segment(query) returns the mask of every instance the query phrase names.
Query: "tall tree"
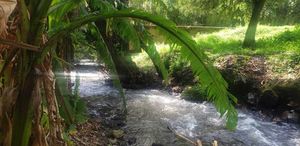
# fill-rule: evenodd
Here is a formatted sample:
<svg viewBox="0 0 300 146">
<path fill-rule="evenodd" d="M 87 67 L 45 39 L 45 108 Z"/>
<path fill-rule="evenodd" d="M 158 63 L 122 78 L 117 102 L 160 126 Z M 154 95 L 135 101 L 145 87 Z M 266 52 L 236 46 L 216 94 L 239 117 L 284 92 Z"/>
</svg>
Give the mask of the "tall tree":
<svg viewBox="0 0 300 146">
<path fill-rule="evenodd" d="M 255 37 L 256 31 L 260 16 L 261 13 L 263 8 L 266 1 L 267 0 L 252 0 L 252 7 L 253 5 L 252 11 L 252 15 L 246 32 L 244 40 L 243 45 L 244 48 L 249 47 L 254 47 L 255 45 Z"/>
</svg>

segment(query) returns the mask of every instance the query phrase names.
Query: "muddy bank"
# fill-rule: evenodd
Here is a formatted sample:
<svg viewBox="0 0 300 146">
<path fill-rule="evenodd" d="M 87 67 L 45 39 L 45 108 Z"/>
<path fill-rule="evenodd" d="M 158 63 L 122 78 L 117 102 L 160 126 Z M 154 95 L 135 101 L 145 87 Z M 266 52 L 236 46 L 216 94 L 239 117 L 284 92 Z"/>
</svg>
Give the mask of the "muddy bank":
<svg viewBox="0 0 300 146">
<path fill-rule="evenodd" d="M 289 71 L 285 71 L 284 65 L 281 62 L 280 67 L 276 61 L 260 56 L 251 56 L 229 55 L 228 56 L 220 57 L 214 61 L 214 65 L 218 68 L 222 75 L 228 83 L 229 90 L 238 98 L 238 107 L 246 107 L 255 111 L 260 112 L 265 115 L 269 116 L 272 121 L 279 122 L 283 122 L 300 123 L 299 117 L 300 113 L 300 79 L 298 74 L 300 70 L 297 64 L 292 67 L 294 68 L 289 68 Z M 187 74 L 193 73 L 188 69 L 184 69 L 182 73 L 177 73 L 177 76 L 173 77 L 173 82 L 171 82 L 171 91 L 181 93 L 182 91 L 187 92 L 193 96 L 197 95 L 198 96 L 205 96 L 204 94 L 200 95 L 200 93 L 195 93 L 191 87 L 196 82 L 192 75 L 189 75 L 187 81 L 180 82 L 181 77 L 187 78 Z M 285 62 L 287 66 L 291 62 Z M 204 98 L 200 98 L 201 101 Z"/>
<path fill-rule="evenodd" d="M 267 58 L 259 56 L 227 56 L 217 61 L 216 66 L 221 70 L 222 74 L 229 84 L 229 88 L 231 92 L 239 98 L 239 102 L 241 105 L 245 105 L 254 110 L 259 111 L 266 114 L 271 116 L 273 121 L 281 121 L 299 123 L 300 105 L 300 80 L 297 74 L 300 70 L 296 67 L 293 68 L 294 73 L 290 72 L 280 72 L 275 69 L 279 67 L 276 64 L 276 62 L 272 62 Z"/>
</svg>

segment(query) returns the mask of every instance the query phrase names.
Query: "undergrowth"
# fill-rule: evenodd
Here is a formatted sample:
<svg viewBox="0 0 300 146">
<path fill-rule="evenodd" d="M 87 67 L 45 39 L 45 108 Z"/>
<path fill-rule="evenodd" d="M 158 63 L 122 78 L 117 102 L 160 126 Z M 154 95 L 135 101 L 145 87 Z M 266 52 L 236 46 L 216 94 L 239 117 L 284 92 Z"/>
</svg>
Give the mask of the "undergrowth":
<svg viewBox="0 0 300 146">
<path fill-rule="evenodd" d="M 293 72 L 295 76 L 300 67 L 300 26 L 259 26 L 256 35 L 256 44 L 255 48 L 242 48 L 242 43 L 246 29 L 246 27 L 231 28 L 212 33 L 198 33 L 193 37 L 196 41 L 200 49 L 204 49 L 206 53 L 215 63 L 222 58 L 229 55 L 241 55 L 246 57 L 255 56 L 264 56 L 273 76 L 290 76 Z M 178 49 L 170 47 L 170 45 L 162 43 L 157 43 L 156 45 L 167 69 L 169 69 L 169 76 L 172 78 L 177 78 L 182 79 L 186 78 L 185 71 L 189 69 L 189 64 L 185 60 L 181 60 Z M 140 53 L 133 56 L 133 60 L 137 63 L 137 65 L 147 71 L 155 71 L 145 53 Z M 188 92 L 192 92 L 195 87 L 194 87 Z"/>
</svg>

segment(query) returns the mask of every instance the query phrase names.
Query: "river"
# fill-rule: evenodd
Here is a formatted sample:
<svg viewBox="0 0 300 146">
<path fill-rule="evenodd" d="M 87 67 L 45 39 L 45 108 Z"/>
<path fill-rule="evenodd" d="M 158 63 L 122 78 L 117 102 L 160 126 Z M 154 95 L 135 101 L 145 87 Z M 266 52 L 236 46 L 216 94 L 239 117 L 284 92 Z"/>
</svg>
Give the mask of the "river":
<svg viewBox="0 0 300 146">
<path fill-rule="evenodd" d="M 267 121 L 261 116 L 246 109 L 238 109 L 238 125 L 236 131 L 228 131 L 225 127 L 225 123 L 224 119 L 220 118 L 213 105 L 209 103 L 197 103 L 186 101 L 165 91 L 157 89 L 145 89 L 143 90 L 126 90 L 127 104 L 128 113 L 126 123 L 125 130 L 128 135 L 136 137 L 137 140 L 135 145 L 140 146 L 150 146 L 154 143 L 158 143 L 167 146 L 174 146 L 189 145 L 188 143 L 177 138 L 174 132 L 184 136 L 194 141 L 198 139 L 205 144 L 211 143 L 214 140 L 218 141 L 219 146 L 226 145 L 230 146 L 234 145 L 238 146 L 242 145 L 249 146 L 300 146 L 300 128 L 296 125 L 285 123 L 278 124 Z M 80 95 L 84 98 L 98 98 L 109 97 L 113 101 L 119 101 L 118 91 L 112 87 L 109 81 L 109 77 L 105 72 L 98 71 L 94 68 L 90 69 L 86 68 L 72 72 L 71 75 L 74 81 L 76 75 L 80 77 L 80 85 L 79 89 Z M 104 100 L 93 100 L 100 103 Z"/>
</svg>

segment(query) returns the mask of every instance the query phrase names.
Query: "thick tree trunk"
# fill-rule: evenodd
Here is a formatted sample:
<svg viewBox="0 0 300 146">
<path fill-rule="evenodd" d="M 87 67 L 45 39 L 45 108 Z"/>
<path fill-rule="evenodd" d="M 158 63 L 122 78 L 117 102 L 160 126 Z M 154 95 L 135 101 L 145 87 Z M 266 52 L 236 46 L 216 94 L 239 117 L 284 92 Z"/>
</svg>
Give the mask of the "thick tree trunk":
<svg viewBox="0 0 300 146">
<path fill-rule="evenodd" d="M 252 11 L 252 15 L 246 32 L 245 37 L 243 44 L 244 49 L 245 48 L 250 47 L 254 47 L 255 45 L 255 37 L 256 31 L 260 16 L 261 12 L 266 1 L 267 0 L 252 0 L 253 7 Z"/>
</svg>

